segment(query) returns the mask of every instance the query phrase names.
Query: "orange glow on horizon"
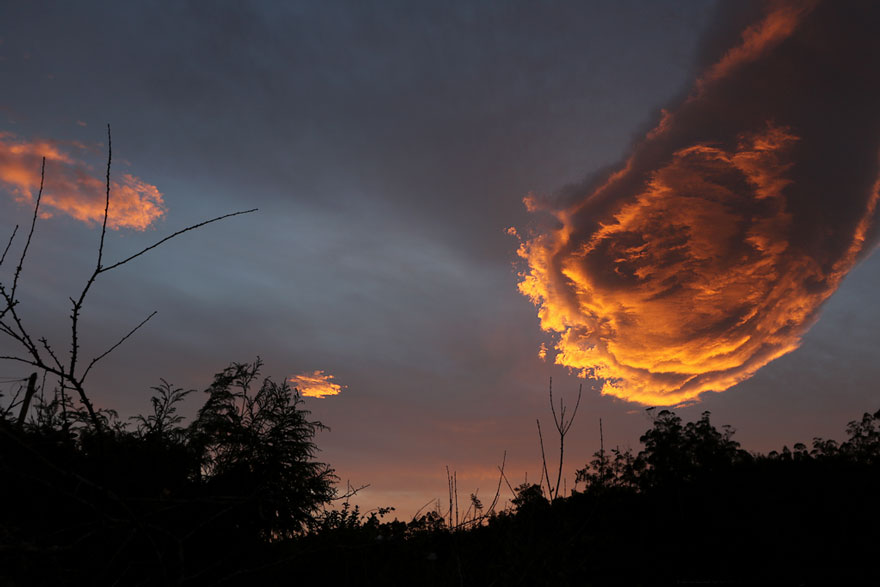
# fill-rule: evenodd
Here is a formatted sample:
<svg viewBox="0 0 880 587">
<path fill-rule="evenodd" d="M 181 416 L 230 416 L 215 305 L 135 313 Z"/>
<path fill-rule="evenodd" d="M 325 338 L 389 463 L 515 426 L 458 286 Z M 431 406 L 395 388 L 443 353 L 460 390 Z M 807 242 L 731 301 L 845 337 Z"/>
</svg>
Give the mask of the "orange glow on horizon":
<svg viewBox="0 0 880 587">
<path fill-rule="evenodd" d="M 47 163 L 41 209 L 41 217 L 49 217 L 60 212 L 90 225 L 101 224 L 104 214 L 106 187 L 105 178 L 94 174 L 88 165 L 63 151 L 57 142 L 43 140 L 23 141 L 8 133 L 0 132 L 0 184 L 20 203 L 31 203 L 40 185 L 40 159 L 45 156 Z M 122 174 L 120 179 L 111 180 L 111 194 L 108 225 L 112 229 L 130 228 L 143 231 L 165 214 L 163 196 L 157 187 L 129 174 Z"/>
<path fill-rule="evenodd" d="M 317 370 L 310 373 L 305 373 L 294 376 L 289 379 L 290 384 L 297 389 L 303 397 L 308 397 L 321 398 L 339 394 L 345 386 L 342 386 L 332 381 L 335 377 L 331 374 L 327 374 L 322 370 Z"/>
</svg>

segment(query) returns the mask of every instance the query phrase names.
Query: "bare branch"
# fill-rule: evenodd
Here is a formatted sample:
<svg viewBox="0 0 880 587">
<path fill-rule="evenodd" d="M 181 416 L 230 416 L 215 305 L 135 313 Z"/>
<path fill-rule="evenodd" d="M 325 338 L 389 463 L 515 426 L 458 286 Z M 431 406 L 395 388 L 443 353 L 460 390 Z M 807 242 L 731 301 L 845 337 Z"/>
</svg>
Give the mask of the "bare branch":
<svg viewBox="0 0 880 587">
<path fill-rule="evenodd" d="M 459 524 L 459 507 L 458 503 L 457 480 L 457 472 L 453 472 L 453 482 L 455 501 L 455 506 L 456 526 L 460 525 Z"/>
<path fill-rule="evenodd" d="M 5 382 L 3 383 L 19 383 L 19 384 L 8 406 L 4 409 L 0 409 L 0 415 L 3 419 L 14 410 L 18 403 L 18 399 L 21 393 L 24 388 L 20 383 L 24 382 L 24 379 L 17 379 L 13 381 Z"/>
<path fill-rule="evenodd" d="M 560 397 L 560 409 L 557 414 L 553 400 L 552 389 L 552 378 L 551 376 L 549 387 L 549 401 L 555 426 L 559 434 L 560 444 L 559 462 L 555 487 L 551 487 L 549 477 L 547 480 L 548 489 L 550 492 L 549 498 L 552 500 L 558 497 L 560 487 L 562 483 L 562 471 L 564 460 L 564 438 L 570 429 L 576 415 L 582 396 L 582 385 L 580 385 L 576 404 L 572 414 L 570 418 L 566 419 L 566 409 L 563 399 Z M 544 458 L 544 453 L 543 440 L 541 437 L 542 458 Z M 544 459 L 544 474 L 546 474 L 546 459 Z M 538 422 L 539 434 L 539 439 L 541 434 L 540 425 Z"/>
<path fill-rule="evenodd" d="M 448 489 L 449 502 L 448 525 L 451 530 L 453 526 L 452 518 L 453 510 L 453 484 L 451 475 L 449 469 L 448 465 L 446 466 Z"/>
<path fill-rule="evenodd" d="M 60 372 L 64 372 L 64 367 L 52 349 L 45 337 L 39 339 L 39 340 L 50 356 L 54 361 Z"/>
<path fill-rule="evenodd" d="M 107 125 L 108 141 L 108 157 L 106 171 L 106 189 L 105 208 L 103 218 L 102 228 L 98 252 L 97 267 L 96 271 L 100 271 L 101 267 L 104 243 L 109 210 L 110 192 L 110 173 L 112 157 L 112 139 L 110 125 Z"/>
<path fill-rule="evenodd" d="M 246 214 L 258 211 L 258 208 L 248 210 L 240 211 L 220 216 L 188 227 L 178 231 L 166 237 L 136 253 L 110 266 L 102 268 L 99 272 L 101 273 L 109 271 L 132 260 L 157 247 L 167 241 L 181 234 L 201 227 L 211 223 L 235 216 Z"/>
<path fill-rule="evenodd" d="M 71 317 L 71 357 L 68 371 L 70 379 L 74 380 L 79 347 L 78 334 L 78 327 L 79 315 L 86 295 L 97 277 L 101 273 L 103 252 L 109 208 L 110 190 L 110 172 L 112 157 L 112 148 L 110 128 L 108 123 L 108 152 L 105 209 L 104 213 L 96 267 L 80 294 L 79 299 L 75 301 L 71 298 L 73 305 L 73 311 Z M 93 418 L 96 429 L 100 427 L 98 419 Z"/>
<path fill-rule="evenodd" d="M 490 506 L 487 510 L 487 515 L 491 514 L 496 506 L 500 496 L 501 485 L 504 478 L 504 469 L 506 461 L 506 455 L 507 451 L 505 449 L 502 460 L 502 464 L 498 467 L 500 472 L 498 483 L 495 495 L 492 502 Z"/>
<path fill-rule="evenodd" d="M 19 225 L 16 225 L 9 239 L 2 255 L 0 258 L 0 265 L 1 267 L 10 248 L 19 227 Z"/>
<path fill-rule="evenodd" d="M 14 301 L 18 282 L 23 265 L 33 234 L 37 218 L 43 190 L 45 171 L 45 164 L 46 160 L 43 156 L 41 167 L 41 178 L 39 191 L 34 208 L 34 212 L 28 236 L 16 269 L 10 294 L 10 298 Z"/>
<path fill-rule="evenodd" d="M 346 492 L 344 494 L 334 497 L 331 501 L 349 500 L 352 497 L 356 495 L 361 491 L 370 487 L 370 484 L 365 484 L 355 488 L 348 484 Z"/>
<path fill-rule="evenodd" d="M 0 360 L 7 360 L 15 362 L 19 362 L 28 365 L 42 369 L 46 368 L 42 363 L 43 362 L 38 362 L 31 359 L 8 355 L 0 356 Z M 59 374 L 55 372 L 55 369 L 47 369 L 54 374 Z M 59 375 L 64 375 L 62 373 Z"/>
<path fill-rule="evenodd" d="M 6 302 L 6 306 L 0 313 L 0 318 L 4 317 L 7 313 L 11 314 L 21 336 L 14 335 L 8 325 L 4 324 L 2 330 L 26 346 L 29 353 L 39 360 L 36 347 L 23 326 L 20 318 L 15 310 L 17 285 L 32 238 L 37 218 L 44 185 L 45 169 L 45 158 L 43 156 L 41 166 L 41 181 L 34 208 L 34 212 L 28 236 L 15 271 L 11 290 L 8 292 L 0 283 L 0 293 Z M 16 226 L 1 259 L 5 260 L 6 255 L 19 226 Z"/>
<path fill-rule="evenodd" d="M 567 423 L 564 428 L 564 432 L 567 433 L 571 426 L 576 416 L 579 405 L 581 400 L 582 394 L 582 383 L 579 386 L 579 391 L 578 396 L 575 407 L 572 413 L 571 417 Z"/>
<path fill-rule="evenodd" d="M 414 522 L 424 509 L 435 502 L 435 499 L 431 498 L 433 499 L 430 500 L 424 505 L 419 508 L 413 516 L 411 522 Z"/>
<path fill-rule="evenodd" d="M 566 423 L 565 416 L 565 410 L 562 398 L 560 398 L 560 406 L 561 420 L 556 423 L 560 438 L 560 449 L 559 464 L 554 499 L 558 496 L 560 484 L 562 477 L 562 471 L 564 459 L 564 439 L 572 424 L 576 415 L 582 394 L 582 383 L 579 387 L 578 397 L 574 411 L 570 419 Z M 552 407 L 552 398 L 551 405 Z"/>
<path fill-rule="evenodd" d="M 13 328 L 2 321 L 2 314 L 0 314 L 0 331 L 9 336 L 19 341 L 19 335 L 12 329 Z"/>
<path fill-rule="evenodd" d="M 513 497 L 515 498 L 517 494 L 512 485 L 504 472 L 503 468 L 499 466 L 499 469 L 501 476 L 504 480 L 505 483 L 509 489 Z"/>
<path fill-rule="evenodd" d="M 93 359 L 80 377 L 80 383 L 84 382 L 91 368 L 99 361 L 105 357 L 122 344 L 153 317 L 158 313 L 154 311 L 142 321 L 105 352 Z"/>
<path fill-rule="evenodd" d="M 1 323 L 0 329 L 5 333 L 16 340 L 25 347 L 29 354 L 31 354 L 36 360 L 40 361 L 38 350 L 24 327 L 15 307 L 19 303 L 14 299 L 14 295 L 7 291 L 0 283 L 0 294 L 6 302 L 6 306 L 0 314 L 0 320 L 8 313 L 12 316 L 14 322 L 18 329 L 16 333 L 7 323 Z"/>
<path fill-rule="evenodd" d="M 541 428 L 539 419 L 536 420 L 539 436 L 542 458 L 543 467 L 542 476 L 542 480 L 546 479 L 547 484 L 548 488 L 548 498 L 552 498 L 552 488 L 550 485 L 550 480 L 548 472 Z"/>
</svg>

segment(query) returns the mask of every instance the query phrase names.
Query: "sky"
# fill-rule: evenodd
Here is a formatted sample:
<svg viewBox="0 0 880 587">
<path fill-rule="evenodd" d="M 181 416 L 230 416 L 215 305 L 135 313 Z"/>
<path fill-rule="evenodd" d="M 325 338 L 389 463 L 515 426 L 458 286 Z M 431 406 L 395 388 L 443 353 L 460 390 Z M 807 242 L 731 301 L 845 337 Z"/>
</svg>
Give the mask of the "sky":
<svg viewBox="0 0 880 587">
<path fill-rule="evenodd" d="M 46 156 L 46 194 L 20 284 L 21 311 L 31 331 L 61 349 L 69 342 L 69 297 L 79 293 L 95 264 L 103 206 L 108 122 L 112 128 L 111 204 L 104 258 L 117 261 L 183 227 L 237 210 L 260 209 L 185 234 L 96 280 L 84 307 L 84 355 L 97 356 L 155 310 L 158 314 L 96 367 L 87 386 L 94 402 L 125 417 L 148 410 L 151 390 L 163 378 L 177 386 L 203 390 L 227 364 L 263 358 L 265 375 L 327 385 L 304 405 L 329 428 L 318 435 L 319 457 L 334 466 L 343 484 L 370 485 L 356 497 L 363 508 L 392 505 L 403 519 L 434 498 L 446 499 L 446 467 L 457 472 L 459 492 L 492 498 L 503 454 L 512 484 L 541 477 L 536 418 L 554 445 L 547 383 L 572 406 L 582 383 L 582 401 L 566 443 L 566 486 L 599 445 L 600 417 L 606 446 L 639 448 L 638 436 L 652 424 L 646 406 L 671 404 L 686 421 L 709 409 L 716 424 L 731 424 L 745 449 L 767 451 L 819 436 L 840 439 L 847 422 L 877 408 L 880 259 L 873 255 L 878 149 L 877 70 L 880 46 L 868 33 L 878 14 L 867 2 L 843 13 L 827 4 L 700 1 L 515 2 L 3 3 L 0 16 L 0 231 L 28 225 L 40 176 L 39 158 Z M 28 376 L 18 365 L 0 362 L 3 380 Z M 201 394 L 192 394 L 184 412 L 195 413 Z"/>
</svg>

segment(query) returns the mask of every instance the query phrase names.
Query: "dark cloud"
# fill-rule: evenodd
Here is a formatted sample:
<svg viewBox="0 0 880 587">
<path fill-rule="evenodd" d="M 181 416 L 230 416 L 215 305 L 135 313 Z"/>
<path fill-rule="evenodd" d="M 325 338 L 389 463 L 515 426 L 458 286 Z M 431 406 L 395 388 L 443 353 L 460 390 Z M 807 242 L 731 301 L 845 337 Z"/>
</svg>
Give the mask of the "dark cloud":
<svg viewBox="0 0 880 587">
<path fill-rule="evenodd" d="M 689 56 L 694 41 L 687 31 L 701 26 L 711 4 L 657 6 L 654 2 L 599 3 L 590 7 L 564 2 L 546 8 L 523 2 L 381 3 L 263 3 L 259 7 L 230 3 L 97 4 L 86 7 L 60 3 L 6 6 L 3 22 L 30 24 L 1 30 L 11 57 L 0 65 L 10 83 L 4 100 L 21 105 L 61 91 L 65 94 L 51 114 L 28 108 L 24 121 L 50 137 L 60 115 L 99 126 L 110 120 L 120 141 L 128 141 L 128 156 L 139 165 L 149 162 L 159 174 L 188 181 L 221 197 L 235 187 L 251 198 L 277 206 L 293 200 L 340 210 L 359 197 L 382 200 L 435 236 L 489 259 L 503 255 L 510 245 L 499 232 L 524 216 L 517 206 L 524 189 L 548 190 L 584 171 L 585 156 L 612 158 L 623 146 L 606 121 L 642 107 L 640 91 L 622 95 L 610 89 L 620 85 L 677 88 L 683 76 L 681 65 L 660 57 L 671 52 Z M 640 39 L 638 44 L 612 44 L 611 34 Z"/>
</svg>

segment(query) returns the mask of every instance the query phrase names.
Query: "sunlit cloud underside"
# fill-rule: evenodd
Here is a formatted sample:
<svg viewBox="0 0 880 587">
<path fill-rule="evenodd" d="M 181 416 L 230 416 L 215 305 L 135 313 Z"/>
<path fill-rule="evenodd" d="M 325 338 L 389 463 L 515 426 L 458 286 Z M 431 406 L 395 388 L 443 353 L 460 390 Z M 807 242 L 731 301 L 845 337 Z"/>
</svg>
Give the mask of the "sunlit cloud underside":
<svg viewBox="0 0 880 587">
<path fill-rule="evenodd" d="M 302 396 L 320 398 L 336 395 L 340 393 L 344 387 L 339 384 L 332 381 L 335 377 L 331 374 L 327 374 L 322 370 L 317 370 L 310 373 L 305 373 L 294 376 L 289 379 L 290 384 L 299 391 Z"/>
<path fill-rule="evenodd" d="M 796 349 L 824 302 L 868 249 L 876 223 L 878 192 L 878 142 L 876 106 L 847 96 L 876 88 L 877 82 L 852 78 L 856 87 L 823 88 L 821 68 L 811 72 L 812 51 L 830 51 L 829 62 L 850 57 L 864 39 L 841 40 L 833 25 L 845 20 L 831 4 L 771 3 L 772 9 L 740 35 L 741 43 L 727 52 L 699 79 L 688 98 L 641 141 L 619 170 L 581 188 L 559 205 L 530 196 L 525 203 L 533 213 L 549 213 L 557 225 L 524 235 L 518 253 L 526 263 L 518 289 L 537 306 L 541 328 L 555 335 L 555 362 L 602 381 L 602 393 L 642 404 L 671 405 L 694 400 L 705 391 L 723 391 L 748 378 L 771 361 Z M 831 122 L 821 120 L 823 102 L 853 104 L 855 110 Z M 788 107 L 793 95 L 798 101 L 816 100 L 816 110 Z M 857 154 L 845 158 L 834 156 L 842 148 Z"/>
</svg>

